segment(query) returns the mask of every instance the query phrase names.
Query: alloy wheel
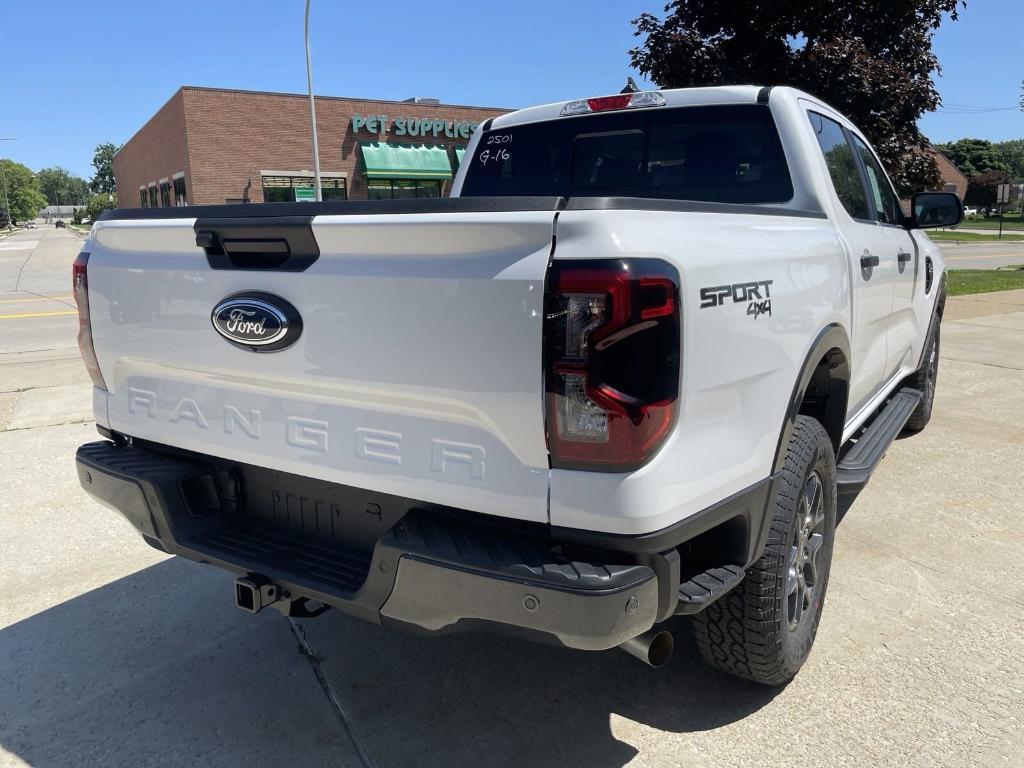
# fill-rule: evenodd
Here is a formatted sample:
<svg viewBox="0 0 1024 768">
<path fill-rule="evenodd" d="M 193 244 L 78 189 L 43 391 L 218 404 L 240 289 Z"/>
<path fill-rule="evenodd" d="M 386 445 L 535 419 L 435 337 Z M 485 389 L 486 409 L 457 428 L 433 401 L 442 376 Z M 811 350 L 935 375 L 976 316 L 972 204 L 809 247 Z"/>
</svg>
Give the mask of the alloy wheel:
<svg viewBox="0 0 1024 768">
<path fill-rule="evenodd" d="M 815 470 L 808 478 L 801 493 L 790 552 L 787 576 L 787 618 L 790 631 L 796 631 L 815 612 L 811 609 L 817 597 L 823 565 L 820 561 L 824 541 L 825 525 L 824 490 L 820 475 Z"/>
</svg>

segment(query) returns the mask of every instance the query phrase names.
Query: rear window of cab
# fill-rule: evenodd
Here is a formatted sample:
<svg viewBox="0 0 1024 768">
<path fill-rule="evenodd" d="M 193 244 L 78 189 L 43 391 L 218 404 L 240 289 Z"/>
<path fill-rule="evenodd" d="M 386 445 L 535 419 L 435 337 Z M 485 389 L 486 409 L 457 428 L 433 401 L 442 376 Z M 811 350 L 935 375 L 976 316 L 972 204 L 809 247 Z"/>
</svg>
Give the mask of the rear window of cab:
<svg viewBox="0 0 1024 768">
<path fill-rule="evenodd" d="M 620 196 L 749 204 L 786 202 L 794 196 L 790 174 L 771 112 L 766 105 L 724 105 L 716 106 L 637 109 L 572 117 L 483 132 L 473 157 L 465 159 L 468 165 L 461 196 Z"/>
</svg>

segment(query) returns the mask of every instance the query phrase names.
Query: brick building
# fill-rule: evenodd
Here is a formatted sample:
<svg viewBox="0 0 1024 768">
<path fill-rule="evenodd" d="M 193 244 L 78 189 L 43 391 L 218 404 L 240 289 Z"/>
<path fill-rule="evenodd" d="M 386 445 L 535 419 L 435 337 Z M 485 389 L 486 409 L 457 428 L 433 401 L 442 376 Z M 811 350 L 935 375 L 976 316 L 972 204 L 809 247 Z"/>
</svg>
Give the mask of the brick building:
<svg viewBox="0 0 1024 768">
<path fill-rule="evenodd" d="M 962 201 L 966 194 L 968 183 L 968 179 L 948 158 L 932 145 L 929 143 L 929 151 L 939 171 L 943 191 L 958 193 Z"/>
<path fill-rule="evenodd" d="M 302 95 L 183 86 L 113 157 L 119 204 L 123 207 L 166 207 L 182 205 L 309 200 L 314 197 L 308 96 Z M 316 110 L 323 199 L 383 199 L 445 195 L 468 140 L 478 123 L 509 110 L 440 104 L 435 99 L 413 99 L 401 102 L 316 96 Z"/>
</svg>

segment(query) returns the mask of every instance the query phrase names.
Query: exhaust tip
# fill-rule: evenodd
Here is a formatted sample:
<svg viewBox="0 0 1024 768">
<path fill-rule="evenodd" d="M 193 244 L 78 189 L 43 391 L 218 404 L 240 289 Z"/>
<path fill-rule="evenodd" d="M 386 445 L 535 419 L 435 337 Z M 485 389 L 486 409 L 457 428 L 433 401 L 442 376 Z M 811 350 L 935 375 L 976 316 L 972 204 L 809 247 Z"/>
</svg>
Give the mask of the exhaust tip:
<svg viewBox="0 0 1024 768">
<path fill-rule="evenodd" d="M 648 648 L 648 654 L 647 663 L 654 668 L 660 667 L 667 663 L 674 651 L 674 637 L 669 631 L 659 631 L 652 640 Z"/>
<path fill-rule="evenodd" d="M 651 630 L 618 646 L 628 653 L 654 668 L 658 668 L 664 665 L 671 658 L 674 648 L 674 639 L 671 632 L 664 630 L 657 631 Z"/>
</svg>

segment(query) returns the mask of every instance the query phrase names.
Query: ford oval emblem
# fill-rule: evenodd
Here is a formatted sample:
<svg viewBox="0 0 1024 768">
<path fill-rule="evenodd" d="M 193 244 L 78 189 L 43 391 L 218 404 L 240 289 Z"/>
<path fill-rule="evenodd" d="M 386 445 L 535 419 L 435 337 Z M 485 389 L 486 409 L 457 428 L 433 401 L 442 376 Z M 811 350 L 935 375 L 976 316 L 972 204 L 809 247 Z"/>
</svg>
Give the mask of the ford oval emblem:
<svg viewBox="0 0 1024 768">
<path fill-rule="evenodd" d="M 214 307 L 211 317 L 212 323 L 218 333 L 235 345 L 255 352 L 265 352 L 281 350 L 293 344 L 301 334 L 302 328 L 301 317 L 293 305 L 281 298 L 265 292 L 241 292 L 226 297 Z"/>
</svg>

